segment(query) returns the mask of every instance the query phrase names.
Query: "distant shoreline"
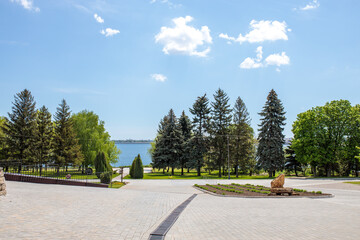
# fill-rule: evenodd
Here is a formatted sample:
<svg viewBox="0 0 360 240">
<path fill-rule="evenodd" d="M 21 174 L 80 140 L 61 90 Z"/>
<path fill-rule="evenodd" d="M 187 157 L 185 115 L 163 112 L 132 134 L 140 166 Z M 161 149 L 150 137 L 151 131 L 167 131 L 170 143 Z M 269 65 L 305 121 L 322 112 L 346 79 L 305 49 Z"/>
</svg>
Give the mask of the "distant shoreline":
<svg viewBox="0 0 360 240">
<path fill-rule="evenodd" d="M 111 140 L 113 141 L 117 144 L 149 144 L 154 141 L 152 140 Z"/>
</svg>

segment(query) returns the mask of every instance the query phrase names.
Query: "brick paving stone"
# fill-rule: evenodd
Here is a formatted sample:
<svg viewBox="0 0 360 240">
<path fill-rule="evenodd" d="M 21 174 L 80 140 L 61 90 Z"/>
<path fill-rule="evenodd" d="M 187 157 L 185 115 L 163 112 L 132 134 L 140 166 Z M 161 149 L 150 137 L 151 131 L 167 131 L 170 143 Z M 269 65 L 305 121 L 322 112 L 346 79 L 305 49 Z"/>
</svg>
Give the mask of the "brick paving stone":
<svg viewBox="0 0 360 240">
<path fill-rule="evenodd" d="M 167 234 L 165 239 L 285 239 L 289 238 L 300 239 L 357 239 L 360 220 L 360 190 L 343 184 L 340 179 L 286 179 L 285 186 L 321 191 L 335 194 L 335 198 L 321 199 L 291 199 L 287 198 L 279 199 L 252 199 L 219 197 L 206 194 L 193 188 L 193 184 L 210 184 L 238 182 L 265 185 L 270 185 L 270 180 L 126 180 L 131 183 L 120 189 L 108 189 L 84 187 L 25 183 L 7 181 L 8 196 L 0 199 L 0 239 L 127 239 L 148 239 L 151 232 L 155 230 L 164 219 L 179 205 L 195 193 L 199 194 L 185 209 Z"/>
</svg>

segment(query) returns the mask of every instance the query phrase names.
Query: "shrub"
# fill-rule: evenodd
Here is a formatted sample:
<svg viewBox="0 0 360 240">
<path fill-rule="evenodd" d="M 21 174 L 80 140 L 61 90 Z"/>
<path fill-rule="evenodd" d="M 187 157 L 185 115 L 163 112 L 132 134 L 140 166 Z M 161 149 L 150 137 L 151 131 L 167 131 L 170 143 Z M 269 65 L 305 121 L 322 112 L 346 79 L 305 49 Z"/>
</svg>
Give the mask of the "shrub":
<svg viewBox="0 0 360 240">
<path fill-rule="evenodd" d="M 134 160 L 130 170 L 130 174 L 131 178 L 138 179 L 142 179 L 143 177 L 143 166 L 140 155 L 139 153 L 138 155 Z"/>
<path fill-rule="evenodd" d="M 104 172 L 112 172 L 112 168 L 108 162 L 107 161 L 104 152 L 99 152 L 96 157 L 94 161 L 95 168 L 96 170 L 96 174 L 98 178 L 100 178 L 100 174 Z M 110 175 L 111 177 L 111 174 Z"/>
<path fill-rule="evenodd" d="M 104 172 L 100 174 L 100 179 L 101 183 L 110 184 L 111 180 L 111 172 Z"/>
<path fill-rule="evenodd" d="M 322 191 L 317 191 L 316 194 L 322 194 Z"/>
</svg>

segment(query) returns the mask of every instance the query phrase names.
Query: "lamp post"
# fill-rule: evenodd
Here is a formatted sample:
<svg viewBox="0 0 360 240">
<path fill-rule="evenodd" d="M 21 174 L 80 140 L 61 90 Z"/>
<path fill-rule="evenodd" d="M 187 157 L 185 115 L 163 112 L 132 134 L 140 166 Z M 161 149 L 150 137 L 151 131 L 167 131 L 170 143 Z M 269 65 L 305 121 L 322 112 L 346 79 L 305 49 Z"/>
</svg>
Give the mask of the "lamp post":
<svg viewBox="0 0 360 240">
<path fill-rule="evenodd" d="M 227 135 L 227 139 L 228 151 L 228 178 L 230 181 L 230 161 L 229 146 L 229 135 Z"/>
</svg>

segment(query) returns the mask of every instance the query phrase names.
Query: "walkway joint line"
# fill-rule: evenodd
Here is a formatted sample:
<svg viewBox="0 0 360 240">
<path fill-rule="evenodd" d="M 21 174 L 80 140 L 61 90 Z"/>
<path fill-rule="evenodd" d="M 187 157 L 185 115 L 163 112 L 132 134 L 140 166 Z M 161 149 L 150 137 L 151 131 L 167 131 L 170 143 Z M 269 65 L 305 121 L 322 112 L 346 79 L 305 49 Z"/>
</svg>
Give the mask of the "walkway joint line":
<svg viewBox="0 0 360 240">
<path fill-rule="evenodd" d="M 150 240 L 162 240 L 164 239 L 166 234 L 170 229 L 176 221 L 182 212 L 187 206 L 197 195 L 198 194 L 194 194 L 191 196 L 177 207 L 176 207 L 164 221 L 150 234 L 149 239 Z"/>
</svg>

